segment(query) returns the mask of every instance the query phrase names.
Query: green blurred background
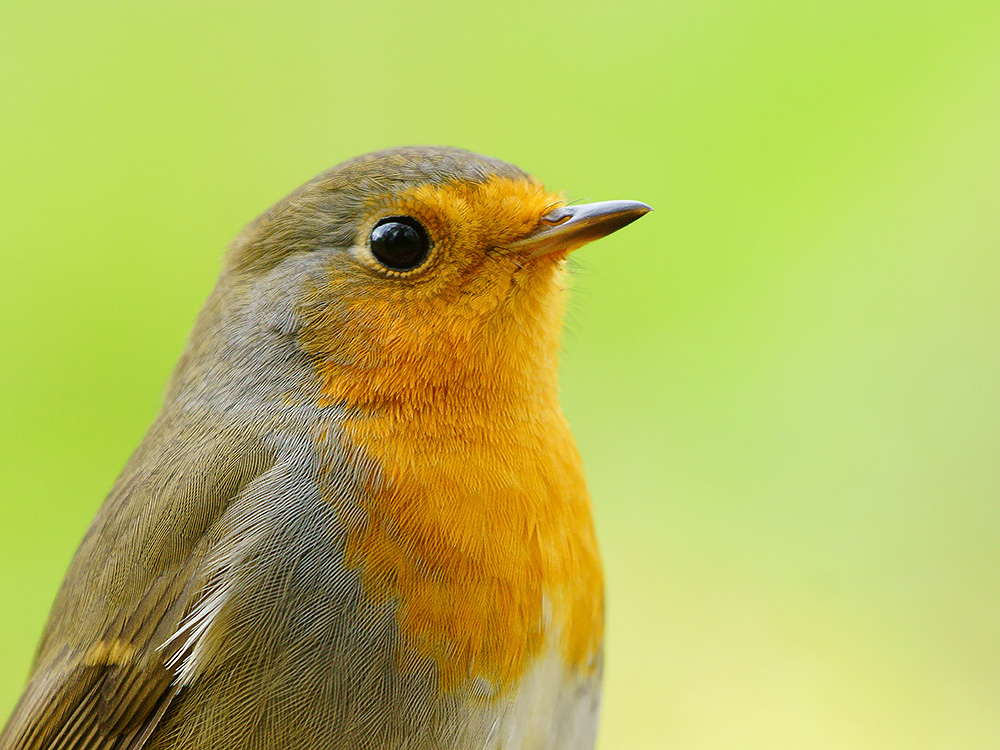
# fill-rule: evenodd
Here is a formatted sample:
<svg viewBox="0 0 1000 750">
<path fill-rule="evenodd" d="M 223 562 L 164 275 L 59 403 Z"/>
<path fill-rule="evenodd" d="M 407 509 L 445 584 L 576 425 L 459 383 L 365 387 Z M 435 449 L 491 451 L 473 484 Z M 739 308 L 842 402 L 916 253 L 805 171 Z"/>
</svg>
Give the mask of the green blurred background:
<svg viewBox="0 0 1000 750">
<path fill-rule="evenodd" d="M 31 3 L 8 0 L 0 7 L 0 218 L 2 222 L 0 556 L 0 715 L 12 709 L 61 576 L 89 520 L 156 412 L 165 380 L 216 274 L 224 245 L 252 216 L 317 172 L 355 154 L 395 144 L 454 144 L 513 161 L 578 201 L 633 197 L 653 204 L 655 214 L 579 254 L 563 359 L 564 401 L 588 467 L 608 575 L 609 633 L 601 748 L 998 748 L 1000 732 L 1000 2 L 772 2 L 761 0 L 469 4 L 231 3 Z"/>
</svg>

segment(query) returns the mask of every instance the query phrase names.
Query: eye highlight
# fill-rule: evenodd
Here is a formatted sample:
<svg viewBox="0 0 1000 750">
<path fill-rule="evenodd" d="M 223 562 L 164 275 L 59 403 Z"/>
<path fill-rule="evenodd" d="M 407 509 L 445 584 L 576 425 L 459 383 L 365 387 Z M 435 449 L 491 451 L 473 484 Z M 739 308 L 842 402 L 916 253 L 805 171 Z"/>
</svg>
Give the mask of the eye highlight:
<svg viewBox="0 0 1000 750">
<path fill-rule="evenodd" d="M 372 254 L 376 260 L 388 269 L 394 271 L 407 271 L 415 269 L 427 258 L 430 248 L 430 241 L 426 230 L 420 222 L 408 216 L 390 216 L 379 220 L 372 229 L 369 238 L 369 243 Z"/>
</svg>

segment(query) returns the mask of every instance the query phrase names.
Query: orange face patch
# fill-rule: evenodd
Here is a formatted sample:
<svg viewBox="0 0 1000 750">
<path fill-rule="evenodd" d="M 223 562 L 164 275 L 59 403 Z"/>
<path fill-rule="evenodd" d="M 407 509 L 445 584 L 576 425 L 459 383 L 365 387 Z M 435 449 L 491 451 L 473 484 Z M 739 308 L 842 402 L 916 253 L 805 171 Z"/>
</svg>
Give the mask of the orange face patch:
<svg viewBox="0 0 1000 750">
<path fill-rule="evenodd" d="M 390 399 L 412 400 L 432 389 L 465 382 L 468 370 L 476 370 L 475 386 L 493 387 L 485 371 L 498 371 L 496 357 L 515 357 L 525 369 L 533 366 L 532 358 L 554 359 L 561 325 L 562 289 L 558 277 L 558 258 L 552 257 L 525 267 L 504 252 L 505 245 L 536 230 L 546 212 L 564 203 L 561 197 L 526 179 L 495 178 L 487 182 L 420 186 L 373 201 L 353 252 L 360 265 L 353 273 L 334 273 L 318 296 L 332 299 L 313 314 L 300 336 L 304 349 L 315 357 L 324 385 L 325 402 L 366 403 L 373 406 Z M 413 271 L 398 273 L 382 268 L 369 252 L 365 239 L 375 222 L 392 215 L 412 216 L 425 226 L 434 245 L 426 261 Z"/>
</svg>

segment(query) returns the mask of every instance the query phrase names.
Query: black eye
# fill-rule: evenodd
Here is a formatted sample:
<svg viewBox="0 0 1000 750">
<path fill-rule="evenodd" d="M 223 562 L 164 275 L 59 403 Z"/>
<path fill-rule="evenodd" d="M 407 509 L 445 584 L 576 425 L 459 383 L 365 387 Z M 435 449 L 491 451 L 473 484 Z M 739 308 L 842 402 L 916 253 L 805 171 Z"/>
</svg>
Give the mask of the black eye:
<svg viewBox="0 0 1000 750">
<path fill-rule="evenodd" d="M 430 244 L 426 230 L 419 222 L 409 216 L 392 216 L 380 220 L 372 229 L 369 240 L 372 253 L 377 260 L 389 269 L 400 271 L 415 269 L 427 257 Z"/>
</svg>

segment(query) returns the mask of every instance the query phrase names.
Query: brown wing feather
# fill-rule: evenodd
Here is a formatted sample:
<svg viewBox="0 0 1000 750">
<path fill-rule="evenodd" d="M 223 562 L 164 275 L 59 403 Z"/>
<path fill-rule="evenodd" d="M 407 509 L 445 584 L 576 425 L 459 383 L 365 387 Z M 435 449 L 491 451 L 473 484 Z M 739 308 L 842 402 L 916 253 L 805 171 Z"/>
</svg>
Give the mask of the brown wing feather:
<svg viewBox="0 0 1000 750">
<path fill-rule="evenodd" d="M 171 705 L 183 695 L 172 658 L 182 645 L 169 640 L 204 593 L 204 562 L 210 528 L 241 489 L 268 466 L 270 456 L 250 434 L 229 431 L 200 432 L 189 429 L 174 430 L 155 424 L 146 441 L 132 458 L 81 545 L 54 606 L 29 684 L 0 736 L 0 750 L 138 750 L 144 746 Z M 177 461 L 181 447 L 190 459 Z"/>
<path fill-rule="evenodd" d="M 186 566 L 171 576 L 161 576 L 140 601 L 133 612 L 108 627 L 105 636 L 85 650 L 67 650 L 35 674 L 0 739 L 0 750 L 124 750 L 140 747 L 180 691 L 175 683 L 175 671 L 166 664 L 172 655 L 170 650 L 161 648 L 167 633 L 177 629 L 184 614 L 193 604 L 191 580 L 195 577 L 200 555 L 193 555 Z"/>
</svg>

